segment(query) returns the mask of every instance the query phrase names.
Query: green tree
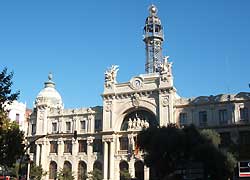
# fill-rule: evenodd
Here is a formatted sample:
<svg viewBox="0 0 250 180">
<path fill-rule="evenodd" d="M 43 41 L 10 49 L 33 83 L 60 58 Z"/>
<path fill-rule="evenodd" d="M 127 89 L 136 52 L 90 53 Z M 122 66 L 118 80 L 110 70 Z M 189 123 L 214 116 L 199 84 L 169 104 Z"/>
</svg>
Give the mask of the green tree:
<svg viewBox="0 0 250 180">
<path fill-rule="evenodd" d="M 177 170 L 190 167 L 190 162 L 200 163 L 203 170 L 205 179 L 209 176 L 213 179 L 227 180 L 232 174 L 236 162 L 234 158 L 230 153 L 223 151 L 218 148 L 218 142 L 219 142 L 217 134 L 211 131 L 203 131 L 203 134 L 196 128 L 192 125 L 181 129 L 176 126 L 172 124 L 167 127 L 157 128 L 149 128 L 139 133 L 138 138 L 138 146 L 145 151 L 145 164 L 155 172 L 155 176 L 150 179 L 179 179 L 176 176 Z"/>
<path fill-rule="evenodd" d="M 94 168 L 93 171 L 89 172 L 88 175 L 88 179 L 91 180 L 102 180 L 103 178 L 103 176 L 102 171 L 96 168 Z"/>
<path fill-rule="evenodd" d="M 131 178 L 131 176 L 128 170 L 126 169 L 124 169 L 120 171 L 120 176 L 121 178 L 119 179 L 124 180 L 130 180 Z"/>
<path fill-rule="evenodd" d="M 1 166 L 10 167 L 13 165 L 23 152 L 24 144 L 23 146 L 24 135 L 23 137 L 23 132 L 20 131 L 18 125 L 14 122 L 10 122 L 9 118 L 7 116 L 8 110 L 6 109 L 6 105 L 11 103 L 18 98 L 19 92 L 13 93 L 12 92 L 11 87 L 13 83 L 12 81 L 13 73 L 7 73 L 7 68 L 4 68 L 2 72 L 0 72 L 0 164 Z"/>
<path fill-rule="evenodd" d="M 34 180 L 42 180 L 40 179 L 44 176 L 46 176 L 47 172 L 44 171 L 41 166 L 36 166 L 36 165 L 35 163 L 31 163 L 30 170 L 30 178 Z"/>
<path fill-rule="evenodd" d="M 219 147 L 220 142 L 221 144 L 221 139 L 219 133 L 218 134 L 215 130 L 209 129 L 203 129 L 202 131 L 201 129 L 201 134 L 207 138 L 207 139 L 211 141 L 211 143 L 215 145 L 217 147 Z"/>
<path fill-rule="evenodd" d="M 73 172 L 68 168 L 64 168 L 60 170 L 57 177 L 58 179 L 59 180 L 74 180 Z"/>
</svg>

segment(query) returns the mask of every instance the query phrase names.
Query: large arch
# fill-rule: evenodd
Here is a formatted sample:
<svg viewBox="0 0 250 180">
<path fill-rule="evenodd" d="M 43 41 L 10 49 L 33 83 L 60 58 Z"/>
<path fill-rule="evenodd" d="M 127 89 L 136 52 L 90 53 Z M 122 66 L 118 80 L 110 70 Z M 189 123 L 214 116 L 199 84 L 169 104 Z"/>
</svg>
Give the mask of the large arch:
<svg viewBox="0 0 250 180">
<path fill-rule="evenodd" d="M 148 101 L 142 100 L 140 100 L 140 104 L 139 107 L 137 107 L 133 106 L 131 102 L 123 103 L 125 104 L 120 105 L 116 111 L 116 121 L 114 122 L 114 126 L 115 130 L 120 131 L 121 127 L 122 124 L 124 119 L 127 114 L 133 111 L 138 110 L 140 109 L 145 110 L 157 116 L 157 106 L 154 104 Z"/>
<path fill-rule="evenodd" d="M 144 180 L 144 163 L 142 161 L 138 160 L 139 161 L 136 161 L 134 165 L 135 171 L 135 176 L 137 180 Z"/>
<path fill-rule="evenodd" d="M 54 179 L 56 178 L 57 174 L 57 163 L 55 161 L 51 161 L 49 167 L 49 179 L 55 180 Z"/>
<path fill-rule="evenodd" d="M 129 171 L 129 166 L 127 162 L 124 160 L 122 160 L 119 164 L 120 180 L 125 180 L 126 178 L 125 177 L 128 172 L 129 174 L 128 169 Z"/>
<path fill-rule="evenodd" d="M 138 128 L 142 128 L 150 126 L 158 126 L 159 123 L 158 122 L 156 118 L 155 114 L 154 114 L 150 111 L 144 108 L 135 108 L 137 109 L 132 108 L 134 109 L 130 109 L 124 113 L 127 115 L 125 115 L 121 125 L 120 128 L 121 131 L 125 131 L 130 128 L 134 129 Z"/>
<path fill-rule="evenodd" d="M 86 180 L 87 178 L 87 164 L 83 161 L 79 161 L 78 166 L 78 180 Z"/>
</svg>

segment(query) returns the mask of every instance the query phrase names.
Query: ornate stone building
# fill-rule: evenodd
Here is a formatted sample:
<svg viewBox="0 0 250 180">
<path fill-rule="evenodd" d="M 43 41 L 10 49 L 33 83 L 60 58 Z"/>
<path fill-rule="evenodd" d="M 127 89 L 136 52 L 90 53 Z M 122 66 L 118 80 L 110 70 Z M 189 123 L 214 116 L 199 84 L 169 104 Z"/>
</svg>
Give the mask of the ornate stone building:
<svg viewBox="0 0 250 180">
<path fill-rule="evenodd" d="M 242 134 L 243 139 L 240 139 L 244 144 L 250 141 L 244 138 L 250 136 L 249 125 L 249 119 L 250 97 L 250 93 L 241 93 L 234 95 L 225 94 L 214 96 L 205 96 L 193 98 L 182 98 L 177 93 L 173 82 L 172 65 L 168 58 L 163 56 L 162 51 L 162 45 L 164 40 L 163 29 L 161 22 L 157 15 L 157 9 L 153 4 L 149 9 L 149 15 L 146 19 L 144 30 L 144 40 L 146 47 L 146 58 L 145 69 L 146 73 L 131 78 L 128 82 L 120 83 L 116 82 L 116 77 L 118 70 L 118 66 L 114 65 L 105 72 L 105 76 L 104 91 L 102 95 L 103 101 L 103 106 L 74 109 L 64 109 L 62 98 L 55 88 L 55 84 L 52 80 L 52 75 L 50 74 L 45 86 L 38 95 L 35 101 L 35 105 L 30 120 L 28 141 L 32 144 L 29 153 L 32 159 L 37 165 L 41 165 L 44 170 L 49 172 L 43 180 L 54 179 L 56 172 L 63 168 L 67 168 L 72 171 L 76 179 L 82 179 L 86 173 L 97 169 L 101 170 L 104 180 L 116 180 L 120 179 L 120 171 L 128 170 L 132 177 L 142 180 L 147 180 L 150 176 L 150 169 L 144 166 L 141 152 L 139 152 L 136 146 L 136 138 L 137 134 L 142 128 L 146 128 L 150 126 L 165 126 L 170 123 L 176 123 L 181 125 L 194 124 L 202 128 L 214 128 L 220 132 L 223 138 L 223 144 L 230 140 L 239 141 L 238 134 Z"/>
</svg>

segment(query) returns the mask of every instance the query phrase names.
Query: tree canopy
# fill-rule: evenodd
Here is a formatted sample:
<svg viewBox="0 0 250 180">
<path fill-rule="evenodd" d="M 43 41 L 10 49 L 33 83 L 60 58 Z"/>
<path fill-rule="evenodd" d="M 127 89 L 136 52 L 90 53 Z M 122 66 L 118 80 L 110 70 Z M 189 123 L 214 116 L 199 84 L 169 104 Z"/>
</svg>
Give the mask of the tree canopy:
<svg viewBox="0 0 250 180">
<path fill-rule="evenodd" d="M 198 163 L 203 172 L 204 178 L 210 177 L 211 179 L 215 179 L 226 180 L 232 175 L 236 162 L 234 158 L 231 153 L 223 151 L 218 148 L 218 143 L 221 141 L 218 139 L 219 135 L 215 132 L 211 130 L 207 131 L 200 132 L 195 126 L 191 125 L 182 129 L 177 127 L 176 125 L 170 124 L 169 126 L 160 128 L 154 127 L 146 129 L 139 133 L 137 143 L 141 150 L 144 150 L 145 154 L 144 156 L 145 164 L 149 167 L 155 172 L 153 177 L 150 179 L 170 179 L 171 176 L 180 175 L 177 170 L 190 168 L 190 163 Z"/>
<path fill-rule="evenodd" d="M 6 109 L 6 105 L 11 103 L 18 98 L 19 92 L 13 93 L 12 92 L 11 87 L 13 83 L 12 81 L 13 73 L 7 73 L 7 68 L 4 68 L 2 72 L 0 72 L 0 165 L 6 167 L 10 167 L 13 165 L 23 152 L 24 145 L 23 144 L 24 137 L 22 132 L 19 130 L 19 126 L 15 122 L 11 122 L 8 117 L 7 114 L 8 114 L 8 110 Z"/>
</svg>

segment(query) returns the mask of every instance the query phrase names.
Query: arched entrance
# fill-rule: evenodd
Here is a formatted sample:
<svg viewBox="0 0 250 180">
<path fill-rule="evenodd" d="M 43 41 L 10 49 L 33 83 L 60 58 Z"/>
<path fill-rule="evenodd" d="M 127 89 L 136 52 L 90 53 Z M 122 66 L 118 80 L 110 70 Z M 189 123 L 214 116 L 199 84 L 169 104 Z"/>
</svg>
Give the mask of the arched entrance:
<svg viewBox="0 0 250 180">
<path fill-rule="evenodd" d="M 97 161 L 96 160 L 93 166 L 93 173 L 101 179 L 103 178 L 103 167 L 101 162 Z"/>
<path fill-rule="evenodd" d="M 151 112 L 147 110 L 143 109 L 138 109 L 128 113 L 125 117 L 122 123 L 121 128 L 122 131 L 133 130 L 140 130 L 144 128 L 146 128 L 150 126 L 158 126 L 158 122 L 156 119 L 155 115 Z"/>
<path fill-rule="evenodd" d="M 128 172 L 129 166 L 127 162 L 123 160 L 124 161 L 121 161 L 119 165 L 120 173 L 120 180 L 127 180 L 128 179 L 129 171 Z"/>
<path fill-rule="evenodd" d="M 53 179 L 54 180 L 56 178 L 57 174 L 57 163 L 53 161 L 51 161 L 49 167 L 49 179 Z"/>
<path fill-rule="evenodd" d="M 63 169 L 67 170 L 68 171 L 72 171 L 72 166 L 70 162 L 69 161 L 65 161 L 64 164 Z"/>
<path fill-rule="evenodd" d="M 85 162 L 81 161 L 79 161 L 78 168 L 78 180 L 86 180 L 87 178 L 87 166 Z"/>
<path fill-rule="evenodd" d="M 141 161 L 136 161 L 134 165 L 135 171 L 135 176 L 137 180 L 144 180 L 144 163 Z"/>
</svg>

